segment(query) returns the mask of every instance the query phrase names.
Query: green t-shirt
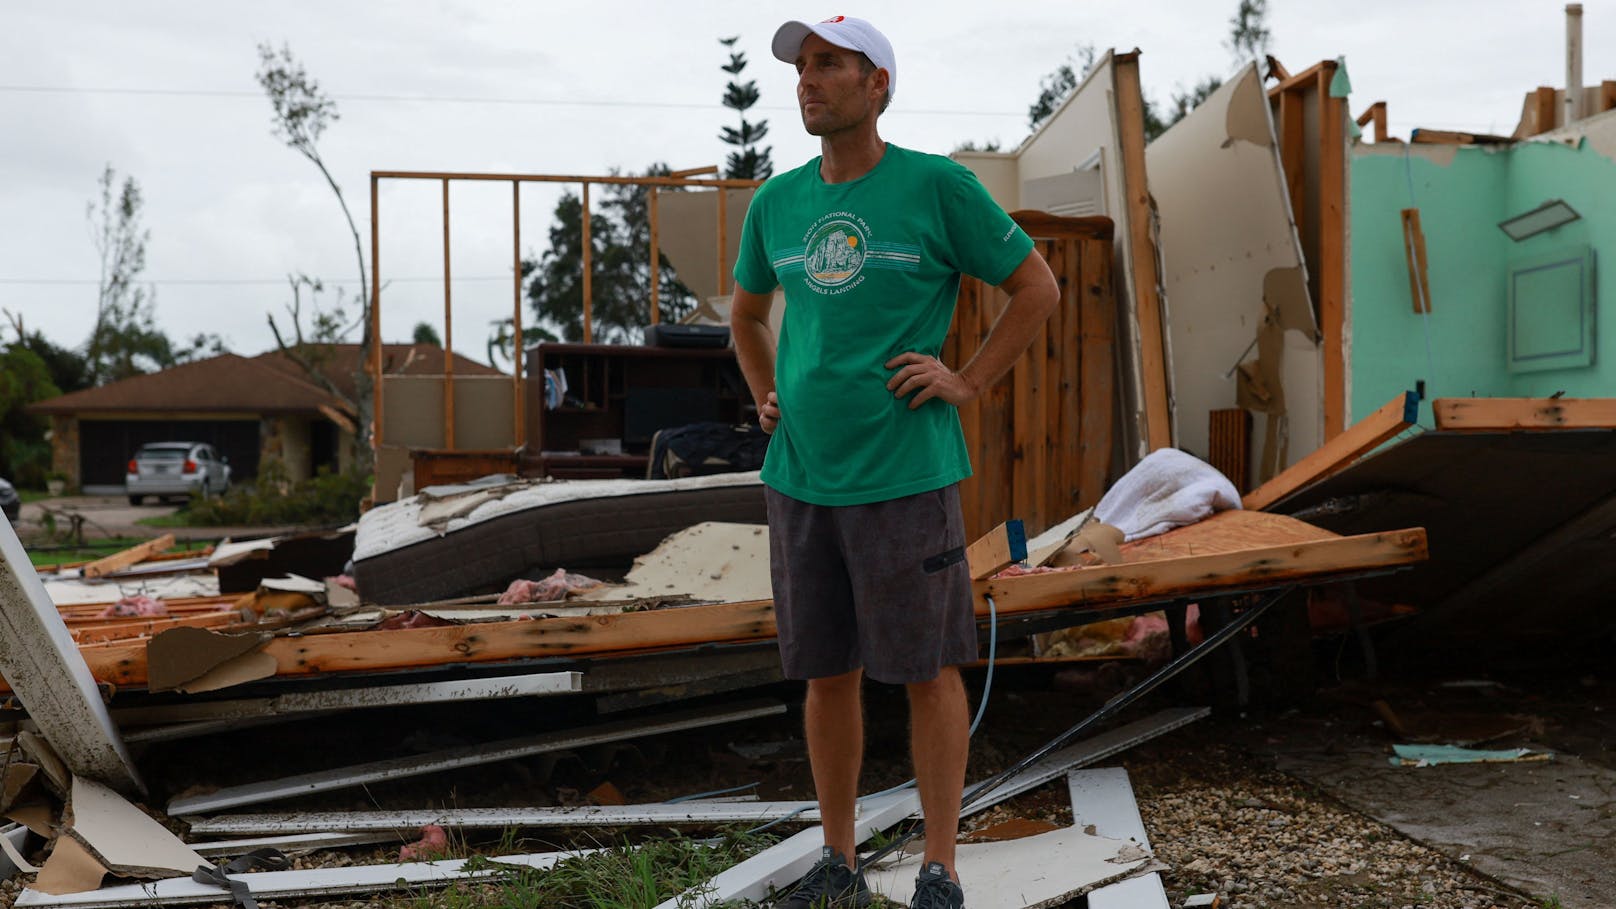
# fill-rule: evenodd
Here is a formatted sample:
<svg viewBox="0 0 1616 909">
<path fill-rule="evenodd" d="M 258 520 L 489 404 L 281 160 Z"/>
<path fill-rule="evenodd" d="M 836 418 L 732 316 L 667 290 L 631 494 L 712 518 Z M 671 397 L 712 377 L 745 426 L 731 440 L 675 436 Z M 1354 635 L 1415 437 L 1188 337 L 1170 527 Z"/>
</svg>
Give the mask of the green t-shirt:
<svg viewBox="0 0 1616 909">
<path fill-rule="evenodd" d="M 854 505 L 887 500 L 944 487 L 969 477 L 971 470 L 956 407 L 936 398 L 910 411 L 911 394 L 899 400 L 885 386 L 894 373 L 883 364 L 904 351 L 939 356 L 954 312 L 961 272 L 995 285 L 1003 283 L 1034 247 L 1031 240 L 994 201 L 969 170 L 949 159 L 889 145 L 879 163 L 866 175 L 846 183 L 826 184 L 820 176 L 820 158 L 768 180 L 756 193 L 746 217 L 734 276 L 740 288 L 763 295 L 783 286 L 786 302 L 774 376 L 783 417 L 767 451 L 762 481 L 790 497 L 818 505 Z"/>
</svg>

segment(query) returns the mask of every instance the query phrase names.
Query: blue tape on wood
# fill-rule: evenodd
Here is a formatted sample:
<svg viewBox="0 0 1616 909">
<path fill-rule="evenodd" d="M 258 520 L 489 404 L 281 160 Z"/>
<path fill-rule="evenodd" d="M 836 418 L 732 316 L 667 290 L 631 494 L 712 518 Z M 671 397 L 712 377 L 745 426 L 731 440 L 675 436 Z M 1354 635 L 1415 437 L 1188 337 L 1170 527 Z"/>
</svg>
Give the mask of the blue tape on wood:
<svg viewBox="0 0 1616 909">
<path fill-rule="evenodd" d="M 1022 562 L 1028 558 L 1026 533 L 1023 521 L 1019 519 L 1013 519 L 1006 522 L 1006 528 L 1011 559 L 1015 562 Z"/>
<path fill-rule="evenodd" d="M 1414 391 L 1406 391 L 1403 412 L 1403 420 L 1405 423 L 1414 424 L 1418 422 L 1420 395 Z"/>
</svg>

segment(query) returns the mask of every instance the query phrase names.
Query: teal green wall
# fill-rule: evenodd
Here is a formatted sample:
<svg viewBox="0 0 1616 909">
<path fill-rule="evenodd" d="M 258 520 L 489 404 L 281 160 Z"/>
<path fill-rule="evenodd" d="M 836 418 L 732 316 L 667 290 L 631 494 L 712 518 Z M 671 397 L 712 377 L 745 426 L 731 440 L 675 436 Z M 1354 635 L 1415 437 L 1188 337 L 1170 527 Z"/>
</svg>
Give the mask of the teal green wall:
<svg viewBox="0 0 1616 909">
<path fill-rule="evenodd" d="M 1482 396 L 1543 396 L 1562 390 L 1574 397 L 1616 397 L 1616 312 L 1610 281 L 1600 281 L 1599 270 L 1616 259 L 1616 164 L 1590 148 L 1573 149 L 1557 144 L 1535 143 L 1498 150 L 1470 147 L 1424 150 L 1360 147 L 1352 157 L 1350 180 L 1351 308 L 1351 408 L 1355 421 L 1425 378 L 1428 398 Z M 1507 276 L 1510 262 L 1581 244 L 1595 247 L 1596 329 L 1593 366 L 1513 375 L 1506 366 Z M 1426 242 L 1433 313 L 1427 317 L 1414 314 L 1403 243 L 1400 210 L 1419 207 Z M 1565 199 L 1583 219 L 1517 244 L 1497 227 L 1498 222 L 1555 198 Z"/>
</svg>

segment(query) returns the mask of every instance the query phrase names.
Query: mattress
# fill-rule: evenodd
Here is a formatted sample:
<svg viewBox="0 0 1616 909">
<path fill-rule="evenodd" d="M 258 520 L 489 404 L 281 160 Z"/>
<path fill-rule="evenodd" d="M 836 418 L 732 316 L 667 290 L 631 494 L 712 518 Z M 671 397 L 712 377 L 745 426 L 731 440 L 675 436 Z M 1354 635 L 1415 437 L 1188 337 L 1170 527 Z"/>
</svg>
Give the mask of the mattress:
<svg viewBox="0 0 1616 909">
<path fill-rule="evenodd" d="M 491 491 L 486 487 L 461 493 L 482 500 L 466 514 L 423 526 L 423 511 L 441 514 L 458 490 L 434 497 L 431 491 L 370 510 L 361 519 L 355 536 L 354 575 L 361 594 L 367 602 L 398 605 L 502 591 L 513 579 L 550 573 L 556 568 L 622 565 L 655 548 L 666 536 L 702 522 L 767 523 L 763 486 L 756 471 L 671 480 L 585 480 L 518 483 Z"/>
</svg>

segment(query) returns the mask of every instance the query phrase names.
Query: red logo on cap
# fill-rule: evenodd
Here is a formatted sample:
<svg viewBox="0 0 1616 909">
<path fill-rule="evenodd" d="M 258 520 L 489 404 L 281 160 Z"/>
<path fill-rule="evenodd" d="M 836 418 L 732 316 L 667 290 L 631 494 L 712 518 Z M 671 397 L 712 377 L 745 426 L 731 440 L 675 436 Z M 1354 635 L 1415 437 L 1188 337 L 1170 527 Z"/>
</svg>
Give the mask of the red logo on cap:
<svg viewBox="0 0 1616 909">
<path fill-rule="evenodd" d="M 840 15 L 822 21 L 822 24 L 838 23 L 844 21 L 845 17 Z"/>
</svg>

